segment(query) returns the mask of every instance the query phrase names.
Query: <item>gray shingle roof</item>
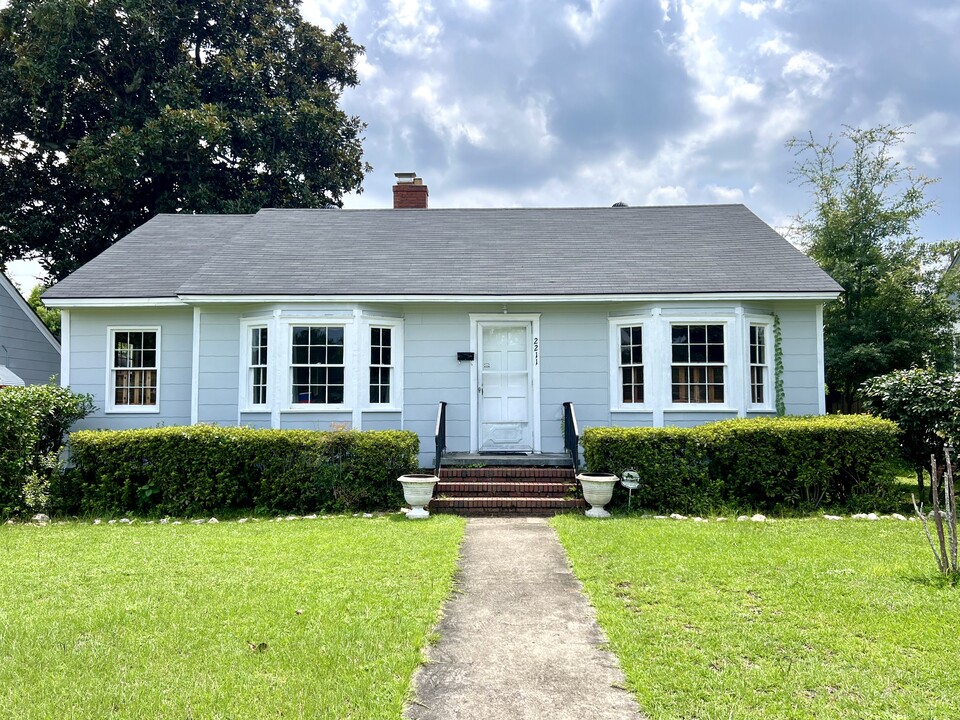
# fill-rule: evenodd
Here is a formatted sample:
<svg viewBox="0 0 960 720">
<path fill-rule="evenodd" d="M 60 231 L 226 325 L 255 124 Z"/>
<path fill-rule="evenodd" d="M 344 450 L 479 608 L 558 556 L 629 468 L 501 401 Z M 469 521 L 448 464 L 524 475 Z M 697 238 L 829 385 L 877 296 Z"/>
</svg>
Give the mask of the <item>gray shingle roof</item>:
<svg viewBox="0 0 960 720">
<path fill-rule="evenodd" d="M 49 291 L 48 298 L 154 297 L 179 295 L 365 295 L 532 295 L 839 292 L 840 287 L 815 264 L 742 205 L 552 209 L 375 210 L 263 210 L 253 216 L 157 216 Z"/>
</svg>

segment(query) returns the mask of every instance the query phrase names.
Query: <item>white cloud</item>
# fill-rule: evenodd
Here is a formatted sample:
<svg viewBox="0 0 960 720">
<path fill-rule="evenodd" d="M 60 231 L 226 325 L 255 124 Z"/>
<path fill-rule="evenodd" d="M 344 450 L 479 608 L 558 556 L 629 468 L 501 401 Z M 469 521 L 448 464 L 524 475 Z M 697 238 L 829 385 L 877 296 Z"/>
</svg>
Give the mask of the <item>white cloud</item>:
<svg viewBox="0 0 960 720">
<path fill-rule="evenodd" d="M 790 52 L 790 47 L 783 41 L 781 37 L 778 36 L 762 43 L 758 48 L 760 55 L 782 55 Z"/>
<path fill-rule="evenodd" d="M 382 44 L 396 54 L 404 56 L 424 56 L 432 53 L 438 48 L 443 26 L 432 4 L 427 0 L 389 0 L 387 15 L 378 24 L 382 32 Z"/>
<path fill-rule="evenodd" d="M 717 202 L 730 204 L 737 203 L 741 203 L 745 200 L 743 192 L 740 188 L 726 187 L 715 185 L 709 185 L 705 188 Z"/>
<path fill-rule="evenodd" d="M 653 205 L 682 205 L 687 204 L 688 200 L 686 189 L 680 186 L 663 186 L 652 189 L 647 195 L 645 199 L 646 204 Z"/>
<path fill-rule="evenodd" d="M 744 1 L 740 2 L 739 7 L 740 12 L 754 20 L 758 20 L 763 14 L 770 10 L 781 10 L 784 6 L 784 0 L 760 0 L 756 2 L 748 2 Z"/>
<path fill-rule="evenodd" d="M 603 20 L 610 6 L 610 0 L 589 0 L 589 10 L 583 11 L 572 5 L 564 5 L 564 18 L 567 25 L 581 43 L 586 44 L 591 42 L 599 25 Z"/>
</svg>

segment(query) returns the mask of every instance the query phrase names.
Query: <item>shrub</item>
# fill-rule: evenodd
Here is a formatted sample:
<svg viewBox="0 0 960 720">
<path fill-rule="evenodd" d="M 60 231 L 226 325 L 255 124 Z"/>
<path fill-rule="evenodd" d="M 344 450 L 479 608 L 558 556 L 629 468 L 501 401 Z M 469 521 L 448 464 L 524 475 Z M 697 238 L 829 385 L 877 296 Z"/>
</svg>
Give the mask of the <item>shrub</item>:
<svg viewBox="0 0 960 720">
<path fill-rule="evenodd" d="M 911 368 L 872 378 L 861 385 L 861 391 L 865 407 L 871 413 L 896 422 L 900 429 L 900 447 L 902 456 L 911 463 L 917 476 L 920 497 L 923 498 L 923 475 L 932 455 L 941 456 L 945 443 L 960 443 L 960 373 L 941 373 L 931 369 Z"/>
<path fill-rule="evenodd" d="M 59 458 L 66 432 L 73 423 L 89 414 L 93 409 L 91 396 L 77 394 L 53 385 L 35 385 L 23 387 L 0 387 L 0 516 L 48 510 L 51 479 L 59 470 Z"/>
<path fill-rule="evenodd" d="M 77 511 L 106 513 L 135 512 L 147 513 L 192 514 L 235 509 L 254 509 L 271 512 L 305 512 L 322 509 L 365 509 L 397 507 L 403 495 L 396 478 L 417 468 L 418 438 L 414 433 L 399 431 L 351 431 L 319 432 L 300 430 L 273 430 L 200 425 L 121 431 L 79 431 L 70 436 L 75 469 L 64 478 L 61 493 Z"/>
<path fill-rule="evenodd" d="M 639 471 L 642 483 L 636 497 L 644 506 L 686 512 L 704 512 L 726 505 L 771 509 L 787 508 L 812 509 L 824 503 L 851 509 L 889 507 L 895 500 L 894 477 L 888 463 L 896 451 L 897 428 L 893 423 L 866 416 L 833 416 L 804 418 L 764 418 L 729 420 L 688 428 L 590 428 L 583 433 L 584 458 L 590 471 L 621 473 L 625 468 Z"/>
</svg>

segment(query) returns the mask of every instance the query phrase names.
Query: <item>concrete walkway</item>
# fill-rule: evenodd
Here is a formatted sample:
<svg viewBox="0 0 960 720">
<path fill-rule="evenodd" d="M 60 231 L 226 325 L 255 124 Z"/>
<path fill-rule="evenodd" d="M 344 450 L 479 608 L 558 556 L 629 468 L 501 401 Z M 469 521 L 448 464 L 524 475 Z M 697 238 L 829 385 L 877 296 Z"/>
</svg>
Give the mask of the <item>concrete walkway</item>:
<svg viewBox="0 0 960 720">
<path fill-rule="evenodd" d="M 568 559 L 552 528 L 544 520 L 528 518 L 505 519 L 481 518 L 468 520 L 463 547 L 457 592 L 446 606 L 439 628 L 440 641 L 428 651 L 428 660 L 415 677 L 415 697 L 404 714 L 412 720 L 481 720 L 518 719 L 541 720 L 637 720 L 640 711 L 631 694 L 622 689 L 625 680 L 615 657 L 598 646 L 605 639 L 595 621 L 595 613 L 571 571 Z"/>
</svg>

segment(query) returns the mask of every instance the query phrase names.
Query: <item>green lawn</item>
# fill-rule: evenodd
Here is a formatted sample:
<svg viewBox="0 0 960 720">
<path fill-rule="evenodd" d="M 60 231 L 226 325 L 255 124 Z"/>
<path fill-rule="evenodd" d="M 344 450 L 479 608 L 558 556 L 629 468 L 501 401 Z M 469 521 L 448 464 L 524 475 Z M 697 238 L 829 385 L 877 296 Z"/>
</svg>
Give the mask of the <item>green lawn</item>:
<svg viewBox="0 0 960 720">
<path fill-rule="evenodd" d="M 818 718 L 959 718 L 960 710 L 960 590 L 945 585 L 935 574 L 932 556 L 917 522 L 803 519 L 769 523 L 680 521 L 629 518 L 595 521 L 572 515 L 557 517 L 554 523 L 628 677 L 628 684 L 651 719 Z"/>
<path fill-rule="evenodd" d="M 440 515 L 416 524 L 396 515 L 371 519 L 347 518 L 209 525 L 105 525 L 0 526 L 0 718 L 400 718 L 403 699 L 442 605 L 450 590 L 464 522 Z"/>
</svg>

